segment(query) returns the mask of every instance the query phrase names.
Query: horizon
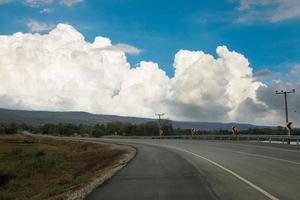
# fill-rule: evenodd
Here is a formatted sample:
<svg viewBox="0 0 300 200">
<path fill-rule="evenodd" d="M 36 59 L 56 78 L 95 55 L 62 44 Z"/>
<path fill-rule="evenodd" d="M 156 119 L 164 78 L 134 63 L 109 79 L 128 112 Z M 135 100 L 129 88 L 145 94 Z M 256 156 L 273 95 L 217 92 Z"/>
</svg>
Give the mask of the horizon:
<svg viewBox="0 0 300 200">
<path fill-rule="evenodd" d="M 1 108 L 0 106 L 0 110 L 16 111 L 33 112 L 44 112 L 63 113 L 84 113 L 93 115 L 106 116 L 112 116 L 126 118 L 146 119 L 157 121 L 157 118 L 145 117 L 132 116 L 120 115 L 104 114 L 98 113 L 94 113 L 83 111 L 58 111 L 52 110 L 54 111 L 44 110 L 27 110 L 17 109 L 13 109 Z M 162 118 L 162 120 L 167 120 L 176 122 L 189 123 L 209 123 L 214 124 L 212 123 L 223 124 L 236 124 L 236 125 L 240 124 L 247 125 L 251 125 L 259 127 L 277 127 L 281 125 L 269 125 L 255 124 L 244 122 L 233 122 L 235 121 L 227 122 L 209 121 L 193 121 L 179 120 L 175 120 L 168 118 Z M 297 126 L 296 128 L 298 128 Z"/>
</svg>

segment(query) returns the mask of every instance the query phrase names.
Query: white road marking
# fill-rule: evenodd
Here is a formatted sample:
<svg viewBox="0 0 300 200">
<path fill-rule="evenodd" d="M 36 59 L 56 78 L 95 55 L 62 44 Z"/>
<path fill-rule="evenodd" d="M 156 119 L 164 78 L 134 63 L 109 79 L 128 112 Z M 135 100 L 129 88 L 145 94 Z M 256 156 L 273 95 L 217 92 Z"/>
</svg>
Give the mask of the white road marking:
<svg viewBox="0 0 300 200">
<path fill-rule="evenodd" d="M 239 151 L 224 149 L 225 148 L 213 147 L 216 148 L 221 149 L 226 151 L 231 152 L 237 153 L 250 156 L 263 158 L 268 159 L 274 160 L 276 161 L 287 162 L 293 164 L 300 165 L 300 162 L 292 161 L 284 159 L 278 158 L 273 157 L 269 156 L 260 155 L 256 154 L 243 152 Z"/>
<path fill-rule="evenodd" d="M 190 154 L 194 156 L 202 159 L 207 161 L 212 164 L 220 168 L 237 178 L 251 187 L 267 197 L 272 200 L 279 200 L 279 199 L 258 186 L 246 179 L 229 169 L 205 157 L 192 152 L 184 149 L 172 146 L 160 144 L 156 144 L 145 142 L 132 142 L 135 143 L 141 144 L 146 144 L 150 145 L 163 147 L 180 151 Z"/>
<path fill-rule="evenodd" d="M 261 146 L 256 144 L 250 145 L 246 144 L 242 144 L 230 143 L 222 142 L 222 144 L 228 144 L 233 145 L 231 144 L 238 146 L 246 146 L 254 148 L 253 147 L 259 148 L 272 150 L 272 149 L 276 150 L 283 151 L 291 152 L 300 153 L 300 151 L 298 150 L 286 149 L 275 147 L 271 147 Z"/>
<path fill-rule="evenodd" d="M 216 145 L 214 146 L 207 146 L 208 148 L 219 149 L 225 150 L 225 151 L 237 153 L 250 156 L 263 158 L 268 159 L 269 159 L 282 162 L 286 162 L 292 164 L 300 165 L 300 162 L 288 160 L 274 157 L 270 156 L 261 155 L 257 154 L 249 153 L 241 151 L 232 150 L 227 148 L 220 147 Z M 254 146 L 257 147 L 264 148 L 271 149 L 269 148 L 276 149 L 277 149 L 285 151 L 290 151 L 300 153 L 300 151 L 294 150 L 283 149 L 274 147 L 263 147 L 256 145 Z M 249 146 L 253 147 L 253 145 L 235 144 L 233 145 L 244 146 Z"/>
<path fill-rule="evenodd" d="M 207 158 L 192 152 L 187 150 L 171 146 L 165 145 L 160 145 L 152 144 L 150 145 L 161 146 L 177 150 L 187 153 L 191 154 L 192 155 L 205 160 L 222 169 L 234 176 L 251 187 L 258 191 L 267 197 L 272 200 L 278 200 L 280 199 L 276 197 L 266 191 L 248 180 L 244 178 L 236 173 L 225 167 Z"/>
</svg>

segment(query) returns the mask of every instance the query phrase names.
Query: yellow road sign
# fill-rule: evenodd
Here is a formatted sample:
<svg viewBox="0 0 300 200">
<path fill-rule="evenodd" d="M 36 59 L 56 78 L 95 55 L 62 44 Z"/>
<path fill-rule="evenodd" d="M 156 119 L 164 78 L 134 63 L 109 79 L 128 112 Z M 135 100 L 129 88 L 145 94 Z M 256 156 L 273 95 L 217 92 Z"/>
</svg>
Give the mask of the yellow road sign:
<svg viewBox="0 0 300 200">
<path fill-rule="evenodd" d="M 238 130 L 237 131 L 237 127 L 233 126 L 232 129 L 232 130 L 233 135 L 236 135 Z"/>
<path fill-rule="evenodd" d="M 191 134 L 194 135 L 196 134 L 197 130 L 196 128 L 192 128 L 191 130 Z"/>
<path fill-rule="evenodd" d="M 288 122 L 286 126 L 287 129 L 292 130 L 293 128 L 293 123 L 292 122 Z"/>
</svg>

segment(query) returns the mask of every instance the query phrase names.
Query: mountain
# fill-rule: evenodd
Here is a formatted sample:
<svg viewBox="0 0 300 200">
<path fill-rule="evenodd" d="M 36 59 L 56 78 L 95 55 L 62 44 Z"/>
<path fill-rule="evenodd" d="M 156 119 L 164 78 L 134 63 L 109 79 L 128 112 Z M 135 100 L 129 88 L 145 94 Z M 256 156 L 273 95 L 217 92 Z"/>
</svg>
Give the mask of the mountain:
<svg viewBox="0 0 300 200">
<path fill-rule="evenodd" d="M 64 123 L 87 124 L 101 124 L 116 121 L 138 124 L 154 121 L 157 119 L 121 116 L 111 115 L 93 114 L 86 112 L 63 112 L 41 111 L 12 110 L 6 109 L 0 109 L 0 122 L 8 122 L 25 123 L 34 125 L 38 125 L 48 123 Z M 237 126 L 241 130 L 251 128 L 260 127 L 264 127 L 250 124 L 232 123 L 203 122 L 176 121 L 172 121 L 173 128 L 195 128 L 204 130 L 215 129 L 231 129 L 232 126 Z"/>
</svg>

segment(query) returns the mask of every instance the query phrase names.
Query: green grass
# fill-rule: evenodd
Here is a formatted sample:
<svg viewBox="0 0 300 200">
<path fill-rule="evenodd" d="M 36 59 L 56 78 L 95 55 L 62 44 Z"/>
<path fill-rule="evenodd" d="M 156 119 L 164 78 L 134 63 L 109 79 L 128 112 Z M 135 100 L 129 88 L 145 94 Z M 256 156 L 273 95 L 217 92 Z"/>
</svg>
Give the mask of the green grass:
<svg viewBox="0 0 300 200">
<path fill-rule="evenodd" d="M 82 187 L 96 176 L 100 176 L 107 168 L 116 163 L 119 157 L 126 153 L 125 150 L 106 145 L 66 141 L 62 141 L 50 139 L 43 139 L 39 140 L 18 135 L 13 136 L 0 136 L 0 200 L 21 199 L 19 200 L 32 199 L 36 200 L 45 199 L 65 199 L 64 194 Z"/>
</svg>

